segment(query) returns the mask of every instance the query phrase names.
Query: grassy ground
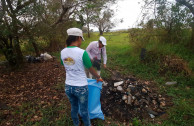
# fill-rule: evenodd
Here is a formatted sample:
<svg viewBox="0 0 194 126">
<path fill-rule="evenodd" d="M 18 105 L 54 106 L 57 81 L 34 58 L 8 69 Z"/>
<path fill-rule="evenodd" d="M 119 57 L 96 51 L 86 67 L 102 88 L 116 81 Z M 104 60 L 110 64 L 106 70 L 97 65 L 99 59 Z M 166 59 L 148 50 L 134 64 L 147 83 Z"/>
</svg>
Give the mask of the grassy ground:
<svg viewBox="0 0 194 126">
<path fill-rule="evenodd" d="M 184 75 L 180 74 L 175 75 L 170 72 L 163 75 L 159 74 L 158 70 L 159 68 L 158 61 L 150 63 L 142 63 L 139 59 L 139 49 L 135 48 L 133 43 L 129 39 L 128 33 L 108 33 L 104 35 L 107 40 L 107 48 L 108 62 L 107 66 L 112 69 L 120 71 L 122 74 L 127 75 L 132 74 L 139 78 L 146 80 L 151 80 L 155 81 L 157 86 L 160 87 L 160 91 L 169 95 L 173 97 L 174 106 L 168 110 L 168 117 L 160 124 L 163 126 L 194 126 L 194 91 L 193 87 L 194 79 L 193 77 L 185 77 Z M 60 104 L 51 104 L 46 107 L 37 106 L 38 100 L 37 103 L 33 103 L 29 102 L 23 103 L 17 110 L 13 110 L 11 114 L 19 115 L 23 121 L 21 125 L 27 126 L 32 125 L 38 126 L 47 125 L 55 125 L 59 126 L 63 125 L 72 126 L 72 121 L 70 117 L 70 111 L 67 106 L 64 105 L 67 103 L 60 102 Z M 162 44 L 158 43 L 154 43 L 147 45 L 146 49 L 150 50 L 154 49 L 163 54 L 168 55 L 175 55 L 180 57 L 188 63 L 189 67 L 193 72 L 194 68 L 194 57 L 191 52 L 184 48 L 183 46 L 179 45 Z M 106 122 L 97 121 L 96 125 L 103 126 L 109 125 L 112 126 L 125 125 L 118 122 L 114 122 L 112 119 L 106 118 Z M 98 35 L 93 33 L 89 39 L 85 35 L 85 40 L 82 44 L 82 47 L 84 50 L 91 41 L 97 41 L 99 37 Z M 177 86 L 167 87 L 163 85 L 168 81 L 177 81 Z M 137 118 L 131 121 L 135 126 L 139 125 L 143 125 Z M 58 90 L 63 90 L 63 83 L 58 83 L 54 88 Z M 102 78 L 108 78 L 109 74 L 106 70 L 102 70 Z M 53 54 L 59 58 L 60 56 L 60 51 Z M 37 111 L 39 112 L 39 116 L 41 116 L 41 119 L 35 116 Z M 143 124 L 153 126 L 156 124 Z M 0 119 L 0 124 L 5 120 Z M 0 117 L 2 117 L 3 113 L 2 114 L 0 110 Z M 11 120 L 14 121 L 14 119 Z M 9 125 L 9 123 L 6 124 Z"/>
<path fill-rule="evenodd" d="M 108 33 L 104 35 L 107 39 L 107 46 L 108 62 L 107 66 L 112 69 L 118 70 L 125 75 L 129 74 L 133 74 L 138 77 L 144 79 L 152 80 L 156 82 L 157 86 L 160 87 L 161 91 L 167 93 L 168 95 L 173 97 L 174 107 L 169 109 L 168 113 L 169 115 L 168 119 L 163 122 L 163 125 L 184 126 L 190 126 L 194 125 L 194 87 L 193 89 L 194 77 L 192 76 L 185 76 L 181 73 L 175 74 L 172 72 L 167 72 L 162 75 L 158 72 L 159 70 L 159 61 L 155 61 L 154 63 L 143 63 L 139 60 L 139 56 L 140 52 L 137 48 L 133 48 L 133 44 L 129 38 L 128 33 Z M 194 55 L 182 45 L 174 45 L 162 43 L 163 44 L 158 43 L 154 43 L 147 45 L 146 50 L 156 50 L 160 53 L 164 55 L 173 55 L 182 58 L 188 65 L 190 70 L 194 71 Z M 98 40 L 99 36 L 93 34 L 91 38 L 82 43 L 82 48 L 86 48 L 89 42 Z M 177 81 L 177 86 L 167 87 L 164 85 L 167 81 Z M 107 77 L 108 73 L 106 71 L 102 71 L 103 77 Z"/>
<path fill-rule="evenodd" d="M 158 59 L 153 59 L 157 61 L 149 63 L 142 63 L 139 59 L 140 51 L 138 48 L 134 48 L 134 43 L 131 42 L 129 38 L 128 33 L 108 33 L 104 34 L 107 40 L 107 49 L 108 61 L 107 66 L 112 69 L 118 70 L 125 75 L 132 74 L 136 76 L 145 80 L 151 80 L 155 81 L 157 86 L 160 88 L 160 92 L 167 93 L 168 95 L 173 97 L 174 106 L 168 110 L 169 117 L 166 118 L 161 125 L 180 126 L 190 126 L 194 125 L 194 90 L 193 85 L 194 81 L 194 77 L 186 76 L 180 73 L 175 75 L 171 72 L 168 72 L 162 75 L 158 72 L 160 67 Z M 194 55 L 188 50 L 181 45 L 177 45 L 154 43 L 150 43 L 152 44 L 147 45 L 146 50 L 155 50 L 161 54 L 166 55 L 173 55 L 181 58 L 185 60 L 188 65 L 190 70 L 194 71 Z M 90 38 L 85 37 L 86 41 L 83 42 L 81 48 L 85 49 L 91 41 L 97 41 L 99 37 L 98 35 L 93 33 Z M 168 81 L 177 81 L 178 84 L 176 86 L 166 87 L 164 84 Z M 109 73 L 102 69 L 102 75 L 104 78 L 108 77 Z M 141 123 L 134 119 L 133 123 L 138 125 Z M 155 125 L 150 123 L 145 125 Z"/>
</svg>

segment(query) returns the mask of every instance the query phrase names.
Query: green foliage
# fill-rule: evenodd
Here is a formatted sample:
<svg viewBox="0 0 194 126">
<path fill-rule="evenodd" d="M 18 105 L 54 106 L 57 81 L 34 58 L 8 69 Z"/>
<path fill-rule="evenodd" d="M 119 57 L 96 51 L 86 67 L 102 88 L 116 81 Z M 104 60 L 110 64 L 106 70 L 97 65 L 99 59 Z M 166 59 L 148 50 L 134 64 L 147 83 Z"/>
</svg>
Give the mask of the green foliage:
<svg viewBox="0 0 194 126">
<path fill-rule="evenodd" d="M 21 45 L 21 49 L 24 55 L 30 55 L 35 56 L 35 51 L 33 47 L 32 43 L 27 40 L 23 40 L 20 45 Z M 47 47 L 48 49 L 49 44 L 48 46 L 48 42 L 40 38 L 36 38 L 38 39 L 35 39 L 36 45 L 37 43 L 37 49 L 38 47 L 39 51 L 44 52 Z"/>
<path fill-rule="evenodd" d="M 110 9 L 110 5 L 115 3 L 115 0 L 102 0 L 104 1 L 98 0 L 96 0 L 94 1 L 83 2 L 81 5 L 81 6 L 80 10 L 76 11 L 74 15 L 75 17 L 79 17 L 79 18 L 81 25 L 81 30 L 85 24 L 87 27 L 88 33 L 88 37 L 90 37 L 90 25 L 94 25 L 94 26 L 98 27 L 101 35 L 103 34 L 103 32 L 107 31 L 113 27 L 114 25 L 110 20 L 113 16 L 114 15 L 112 10 Z"/>
<path fill-rule="evenodd" d="M 134 126 L 141 126 L 142 125 L 140 120 L 136 118 L 134 118 L 132 123 L 133 125 Z"/>
<path fill-rule="evenodd" d="M 147 29 L 148 30 L 148 29 L 146 26 L 150 25 L 150 21 L 152 21 L 153 24 L 152 25 L 155 30 L 153 31 L 148 31 L 152 37 L 154 36 L 158 38 L 159 41 L 161 42 L 172 43 L 172 44 L 177 43 L 181 43 L 184 45 L 191 45 L 188 43 L 193 43 L 191 42 L 190 41 L 193 36 L 189 30 L 193 29 L 192 28 L 193 15 L 186 6 L 183 6 L 178 3 L 165 0 L 154 0 L 156 1 L 150 0 L 144 0 L 146 8 L 142 18 L 142 22 L 147 22 L 146 24 L 142 23 L 140 25 Z M 155 17 L 149 15 L 151 14 L 155 15 Z M 189 34 L 187 34 L 187 31 L 189 31 Z M 152 19 L 149 18 L 152 17 Z M 160 37 L 161 40 L 159 40 Z M 150 12 L 152 13 L 147 13 Z"/>
</svg>

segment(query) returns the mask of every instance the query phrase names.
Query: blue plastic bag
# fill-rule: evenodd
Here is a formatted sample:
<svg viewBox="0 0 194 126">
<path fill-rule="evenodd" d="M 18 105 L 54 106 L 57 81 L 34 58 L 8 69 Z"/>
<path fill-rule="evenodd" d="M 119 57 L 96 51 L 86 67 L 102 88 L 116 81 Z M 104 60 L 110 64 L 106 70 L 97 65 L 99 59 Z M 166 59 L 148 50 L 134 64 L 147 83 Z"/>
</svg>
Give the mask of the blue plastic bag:
<svg viewBox="0 0 194 126">
<path fill-rule="evenodd" d="M 88 101 L 88 107 L 89 115 L 90 119 L 99 118 L 103 120 L 104 120 L 104 116 L 102 111 L 101 108 L 100 98 L 100 94 L 102 87 L 102 82 L 101 82 L 96 83 L 98 82 L 94 79 L 87 79 L 88 83 L 89 92 Z"/>
<path fill-rule="evenodd" d="M 102 88 L 102 82 L 101 82 L 96 83 L 98 82 L 94 79 L 87 79 L 88 83 L 89 94 L 88 97 L 88 106 L 89 118 L 92 119 L 98 118 L 104 120 L 104 116 L 101 109 L 100 97 L 100 93 Z M 81 114 L 80 116 L 82 116 Z"/>
</svg>

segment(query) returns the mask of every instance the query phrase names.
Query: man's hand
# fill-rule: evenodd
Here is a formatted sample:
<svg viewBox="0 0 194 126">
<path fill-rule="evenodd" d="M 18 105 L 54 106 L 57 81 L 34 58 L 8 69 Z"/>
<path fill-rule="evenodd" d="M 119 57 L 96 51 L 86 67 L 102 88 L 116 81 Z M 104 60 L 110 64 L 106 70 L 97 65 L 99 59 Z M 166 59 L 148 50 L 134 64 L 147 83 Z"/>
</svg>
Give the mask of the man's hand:
<svg viewBox="0 0 194 126">
<path fill-rule="evenodd" d="M 104 69 L 106 69 L 107 68 L 105 63 L 104 65 Z"/>
<path fill-rule="evenodd" d="M 104 79 L 100 78 L 98 79 L 97 80 L 97 84 L 99 81 L 103 82 L 103 80 Z"/>
</svg>

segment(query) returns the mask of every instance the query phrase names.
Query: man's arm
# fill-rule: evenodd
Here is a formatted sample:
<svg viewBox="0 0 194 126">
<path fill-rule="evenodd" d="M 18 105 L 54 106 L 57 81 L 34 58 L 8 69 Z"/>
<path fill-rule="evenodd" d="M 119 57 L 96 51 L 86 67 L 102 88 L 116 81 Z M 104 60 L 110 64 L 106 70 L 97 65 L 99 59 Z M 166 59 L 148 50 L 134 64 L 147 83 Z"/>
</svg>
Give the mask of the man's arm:
<svg viewBox="0 0 194 126">
<path fill-rule="evenodd" d="M 102 81 L 103 81 L 100 76 L 101 75 L 98 75 L 94 68 L 93 69 L 92 64 L 87 52 L 85 51 L 82 58 L 83 58 L 83 63 L 86 68 L 88 68 L 91 74 L 96 77 L 97 81 L 97 82 Z"/>
<path fill-rule="evenodd" d="M 90 43 L 86 49 L 87 52 L 91 60 L 92 58 L 93 60 L 93 58 L 90 52 L 93 47 L 92 43 Z"/>
<path fill-rule="evenodd" d="M 105 46 L 102 50 L 103 60 L 103 64 L 106 65 L 107 61 L 107 59 L 106 48 Z"/>
</svg>

